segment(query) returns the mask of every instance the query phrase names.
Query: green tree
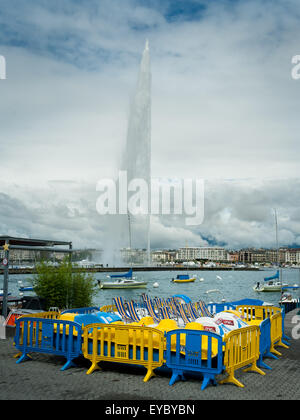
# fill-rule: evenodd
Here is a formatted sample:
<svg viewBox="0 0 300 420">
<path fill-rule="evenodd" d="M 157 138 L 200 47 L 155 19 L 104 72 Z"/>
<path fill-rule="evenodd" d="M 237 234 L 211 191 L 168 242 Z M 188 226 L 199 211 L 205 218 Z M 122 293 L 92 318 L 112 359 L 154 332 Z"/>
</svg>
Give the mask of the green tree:
<svg viewBox="0 0 300 420">
<path fill-rule="evenodd" d="M 59 265 L 55 266 L 46 261 L 42 261 L 36 265 L 36 273 L 33 279 L 33 286 L 37 295 L 45 299 L 45 303 L 47 307 L 58 307 L 61 309 L 67 309 L 84 307 L 88 307 L 92 305 L 93 298 L 97 291 L 94 277 L 91 273 L 86 273 L 82 268 L 72 265 L 68 257 L 66 257 Z"/>
</svg>

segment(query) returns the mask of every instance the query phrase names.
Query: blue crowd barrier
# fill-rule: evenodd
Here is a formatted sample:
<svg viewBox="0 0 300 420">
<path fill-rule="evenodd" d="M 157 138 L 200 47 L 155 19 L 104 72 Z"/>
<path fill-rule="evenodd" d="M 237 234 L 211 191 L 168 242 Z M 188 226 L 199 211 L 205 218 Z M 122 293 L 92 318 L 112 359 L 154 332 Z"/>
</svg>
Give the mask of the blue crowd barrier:
<svg viewBox="0 0 300 420">
<path fill-rule="evenodd" d="M 242 305 L 247 306 L 245 305 L 256 306 L 261 306 L 265 303 L 263 302 L 265 301 L 257 299 L 245 298 L 240 300 L 229 302 L 230 303 L 236 306 Z"/>
<path fill-rule="evenodd" d="M 286 309 L 284 306 L 281 311 L 282 317 L 282 342 L 287 345 L 289 345 L 289 340 L 290 342 L 291 338 L 285 334 L 285 321 Z"/>
<path fill-rule="evenodd" d="M 61 370 L 65 370 L 75 365 L 74 360 L 82 354 L 82 326 L 74 322 L 61 320 L 30 317 L 25 317 L 16 320 L 16 332 L 14 341 L 15 347 L 23 353 L 16 363 L 28 360 L 30 353 L 42 353 L 65 357 L 67 361 Z"/>
<path fill-rule="evenodd" d="M 267 369 L 271 370 L 272 368 L 267 365 L 263 360 L 263 358 L 268 357 L 275 359 L 279 358 L 270 352 L 271 344 L 271 325 L 270 318 L 266 318 L 265 320 L 261 322 L 260 327 L 260 344 L 259 348 L 260 354 L 259 359 L 257 362 L 258 367 Z"/>
<path fill-rule="evenodd" d="M 169 385 L 173 385 L 177 380 L 184 379 L 184 373 L 192 372 L 203 375 L 203 380 L 201 388 L 203 391 L 211 381 L 216 385 L 215 376 L 223 371 L 223 355 L 222 351 L 223 341 L 221 336 L 212 332 L 193 330 L 180 329 L 180 330 L 169 331 L 166 335 L 167 344 L 166 347 L 166 366 L 172 370 L 172 376 Z M 174 340 L 176 340 L 176 352 L 172 347 L 172 343 L 174 347 Z M 184 347 L 181 342 L 185 340 Z"/>
</svg>

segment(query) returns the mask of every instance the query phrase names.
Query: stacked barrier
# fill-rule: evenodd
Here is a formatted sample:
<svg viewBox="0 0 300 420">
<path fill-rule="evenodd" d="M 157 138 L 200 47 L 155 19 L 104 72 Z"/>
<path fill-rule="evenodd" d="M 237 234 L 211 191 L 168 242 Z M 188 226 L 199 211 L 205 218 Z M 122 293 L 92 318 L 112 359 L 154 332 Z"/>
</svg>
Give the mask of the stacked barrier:
<svg viewBox="0 0 300 420">
<path fill-rule="evenodd" d="M 271 306 L 266 306 L 246 305 L 240 305 L 236 306 L 236 311 L 239 311 L 246 321 L 256 320 L 260 320 L 261 321 L 269 317 L 269 318 L 276 313 L 281 312 L 281 310 L 279 307 Z"/>
<path fill-rule="evenodd" d="M 62 315 L 66 313 L 83 314 L 90 314 L 94 312 L 100 311 L 100 308 L 98 307 L 89 307 L 85 308 L 81 308 L 71 309 L 67 309 L 61 312 L 61 316 Z"/>
<path fill-rule="evenodd" d="M 286 344 L 289 344 L 289 342 L 291 339 L 290 337 L 285 334 L 285 330 L 284 326 L 285 322 L 286 309 L 283 305 L 283 307 L 281 307 L 282 320 L 282 342 Z"/>
<path fill-rule="evenodd" d="M 271 347 L 270 349 L 271 353 L 275 353 L 275 355 L 282 356 L 282 355 L 279 351 L 275 349 L 275 345 L 286 348 L 290 348 L 286 344 L 282 342 L 282 334 L 283 336 L 282 327 L 282 316 L 281 312 L 278 312 L 273 314 L 270 319 L 271 323 Z"/>
<path fill-rule="evenodd" d="M 215 376 L 221 373 L 224 367 L 222 360 L 222 345 L 224 344 L 221 336 L 207 331 L 189 330 L 182 329 L 178 330 L 167 332 L 166 338 L 167 342 L 166 347 L 166 364 L 172 371 L 172 376 L 169 385 L 173 385 L 176 381 L 180 379 L 184 380 L 184 372 L 192 372 L 201 373 L 203 377 L 203 382 L 201 388 L 203 391 L 211 381 L 216 385 Z M 173 351 L 174 341 L 176 350 Z M 181 342 L 185 343 L 184 347 Z"/>
<path fill-rule="evenodd" d="M 83 328 L 83 353 L 84 357 L 91 361 L 92 365 L 86 374 L 90 374 L 94 371 L 99 369 L 98 362 L 105 361 L 145 366 L 144 367 L 148 370 L 143 382 L 147 382 L 154 375 L 154 369 L 161 366 L 164 361 L 163 355 L 164 345 L 164 335 L 161 331 L 151 328 L 138 326 L 122 325 L 89 324 Z"/>
<path fill-rule="evenodd" d="M 246 369 L 243 370 L 246 372 L 250 371 L 255 372 L 265 376 L 265 372 L 258 368 L 256 363 L 260 356 L 259 349 L 260 330 L 258 326 L 250 326 L 235 330 L 233 330 L 224 337 L 225 345 L 224 364 L 228 377 L 220 382 L 221 384 L 228 383 L 232 383 L 240 387 L 245 387 L 242 383 L 236 379 L 234 375 L 236 370 L 251 365 Z"/>
<path fill-rule="evenodd" d="M 39 312 L 33 315 L 33 314 L 22 315 L 22 318 L 32 317 L 36 318 L 49 319 L 58 319 L 61 314 L 59 311 L 50 311 L 46 312 Z"/>
<path fill-rule="evenodd" d="M 288 345 L 283 341 L 283 337 L 287 338 L 284 333 L 284 320 L 285 312 L 281 308 L 272 306 L 263 306 L 239 305 L 236 309 L 240 312 L 243 317 L 249 322 L 258 321 L 262 321 L 266 319 L 266 318 L 270 318 L 271 327 L 270 329 L 271 343 L 269 355 L 274 354 L 281 356 L 281 353 L 275 349 L 275 345 L 283 347 L 288 349 Z"/>
<path fill-rule="evenodd" d="M 226 310 L 235 310 L 236 308 L 233 304 L 227 303 L 211 303 L 207 305 L 208 309 L 211 314 L 215 314 L 219 312 L 222 312 Z"/>
<path fill-rule="evenodd" d="M 262 321 L 259 327 L 260 327 L 260 343 L 259 350 L 260 354 L 259 359 L 257 363 L 258 367 L 263 368 L 270 370 L 273 369 L 267 365 L 263 360 L 266 356 L 267 357 L 275 359 L 279 359 L 270 351 L 271 349 L 271 325 L 270 318 L 266 318 L 266 319 Z"/>
<path fill-rule="evenodd" d="M 74 365 L 74 360 L 81 355 L 81 337 L 82 333 L 80 324 L 69 321 L 58 320 L 50 317 L 54 315 L 47 314 L 47 319 L 40 316 L 31 317 L 27 316 L 17 319 L 16 324 L 15 347 L 21 351 L 21 357 L 17 360 L 17 364 L 30 358 L 29 353 L 42 353 L 60 356 L 64 356 L 67 360 L 66 364 L 60 370 L 65 370 Z"/>
<path fill-rule="evenodd" d="M 278 358 L 281 354 L 276 350 L 275 346 L 289 347 L 283 341 L 283 328 L 284 312 L 281 308 L 269 306 L 239 305 L 236 309 L 246 321 L 252 325 L 234 330 L 224 336 L 201 330 L 200 324 L 190 322 L 197 314 L 191 312 L 196 307 L 172 302 L 170 299 L 164 302 L 156 300 L 160 318 L 164 319 L 169 318 L 180 309 L 188 309 L 186 328 L 176 328 L 176 323 L 160 329 L 152 328 L 141 325 L 116 323 L 104 324 L 99 321 L 94 322 L 91 317 L 86 319 L 85 326 L 79 321 L 74 323 L 74 317 L 65 316 L 65 320 L 58 318 L 66 313 L 87 315 L 99 310 L 99 307 L 72 309 L 60 313 L 56 311 L 25 315 L 16 321 L 15 347 L 21 351 L 18 363 L 28 359 L 31 353 L 41 353 L 64 356 L 67 360 L 61 371 L 75 364 L 73 360 L 82 355 L 92 363 L 87 375 L 99 368 L 98 363 L 104 361 L 143 366 L 148 370 L 144 379 L 146 383 L 154 374 L 154 370 L 164 364 L 172 370 L 170 386 L 180 379 L 184 379 L 184 372 L 192 372 L 203 375 L 202 390 L 210 383 L 216 384 L 216 375 L 226 371 L 229 377 L 219 383 L 232 383 L 243 388 L 242 383 L 235 378 L 235 372 L 250 365 L 245 371 L 252 371 L 265 374 L 260 368 L 272 369 L 262 360 L 266 357 Z M 235 307 L 226 304 L 215 304 L 215 308 L 196 305 L 202 310 L 227 310 L 232 311 Z M 102 312 L 116 312 L 116 307 L 109 305 L 101 308 Z M 131 308 L 134 309 L 134 301 Z M 169 313 L 172 308 L 173 314 Z"/>
</svg>

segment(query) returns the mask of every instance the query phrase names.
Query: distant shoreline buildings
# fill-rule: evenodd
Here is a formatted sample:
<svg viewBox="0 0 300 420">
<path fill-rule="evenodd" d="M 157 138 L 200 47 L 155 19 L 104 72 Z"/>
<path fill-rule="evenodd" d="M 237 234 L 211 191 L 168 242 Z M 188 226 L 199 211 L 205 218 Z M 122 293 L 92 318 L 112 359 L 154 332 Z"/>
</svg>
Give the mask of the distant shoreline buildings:
<svg viewBox="0 0 300 420">
<path fill-rule="evenodd" d="M 273 264 L 300 265 L 300 248 L 280 248 L 277 252 L 277 249 L 251 248 L 236 250 L 228 250 L 223 247 L 213 246 L 205 247 L 183 247 L 178 249 L 166 250 L 153 250 L 151 253 L 152 264 L 158 265 L 179 264 L 192 262 L 206 264 L 210 262 L 218 263 L 231 264 L 256 265 Z M 126 263 L 138 264 L 143 265 L 146 261 L 146 250 L 138 249 L 123 248 L 121 251 L 122 260 Z"/>
<path fill-rule="evenodd" d="M 294 248 L 282 247 L 278 249 L 251 248 L 247 248 L 239 250 L 229 250 L 223 247 L 215 246 L 206 246 L 202 247 L 184 247 L 176 249 L 151 250 L 151 263 L 156 266 L 163 265 L 190 264 L 206 265 L 212 263 L 230 265 L 265 265 L 278 263 L 282 265 L 293 265 L 300 266 L 300 248 Z M 49 253 L 41 251 L 38 252 L 25 250 L 11 250 L 10 255 L 10 261 L 13 266 L 20 266 L 26 264 L 34 264 L 43 258 L 54 262 L 58 262 L 64 258 L 64 254 L 58 253 Z M 92 249 L 83 249 L 74 252 L 72 258 L 74 262 L 85 262 L 88 266 L 90 261 L 90 264 L 105 266 L 108 264 L 104 260 L 104 254 L 102 250 Z M 147 249 L 136 249 L 124 248 L 120 250 L 120 260 L 127 265 L 131 264 L 136 265 L 147 265 Z M 4 258 L 3 251 L 0 251 L 0 258 Z"/>
</svg>

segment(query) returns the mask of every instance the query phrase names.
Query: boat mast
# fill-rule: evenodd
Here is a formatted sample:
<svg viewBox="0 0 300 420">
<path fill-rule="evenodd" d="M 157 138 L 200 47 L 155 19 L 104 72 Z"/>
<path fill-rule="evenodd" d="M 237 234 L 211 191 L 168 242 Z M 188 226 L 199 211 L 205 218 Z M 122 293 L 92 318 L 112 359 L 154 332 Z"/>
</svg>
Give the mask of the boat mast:
<svg viewBox="0 0 300 420">
<path fill-rule="evenodd" d="M 129 235 L 129 247 L 131 252 L 131 245 L 132 247 L 131 240 L 131 231 L 130 216 L 128 212 L 128 219 Z"/>
<path fill-rule="evenodd" d="M 132 260 L 132 250 L 131 233 L 131 228 L 130 217 L 129 212 L 127 213 L 128 219 L 129 236 L 129 244 L 130 260 L 130 265 L 132 271 L 132 265 L 133 267 Z M 132 279 L 132 274 L 131 277 Z"/>
<path fill-rule="evenodd" d="M 275 208 L 274 210 L 275 223 L 276 241 L 276 259 L 277 265 L 279 268 L 279 264 L 278 249 L 278 229 L 277 216 L 277 212 Z"/>
<path fill-rule="evenodd" d="M 279 265 L 279 252 L 278 235 L 278 224 L 277 215 L 277 211 L 275 208 L 274 211 L 275 222 L 276 236 L 276 254 L 277 266 L 280 272 L 280 276 L 279 280 L 281 283 L 281 287 L 282 285 L 282 269 Z"/>
<path fill-rule="evenodd" d="M 188 251 L 187 240 L 186 243 L 186 248 L 187 262 L 187 274 L 188 276 L 189 268 L 189 256 Z"/>
</svg>

